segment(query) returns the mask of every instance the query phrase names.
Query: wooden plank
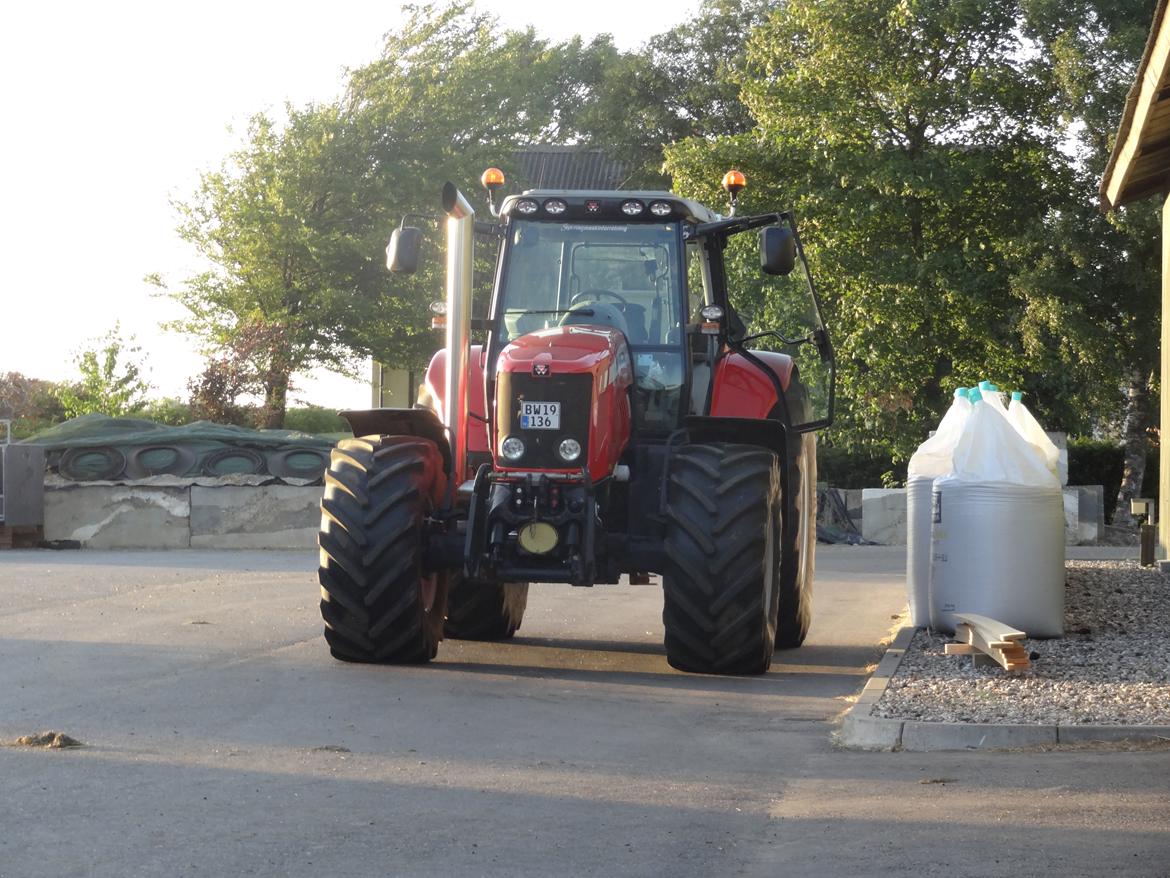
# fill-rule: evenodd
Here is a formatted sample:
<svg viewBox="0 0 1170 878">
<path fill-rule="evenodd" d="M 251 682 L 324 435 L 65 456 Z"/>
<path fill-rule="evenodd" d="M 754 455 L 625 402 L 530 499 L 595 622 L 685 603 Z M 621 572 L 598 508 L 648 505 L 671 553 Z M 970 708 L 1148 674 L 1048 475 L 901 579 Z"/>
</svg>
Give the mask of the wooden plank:
<svg viewBox="0 0 1170 878">
<path fill-rule="evenodd" d="M 944 654 L 949 655 L 972 655 L 978 652 L 977 648 L 965 643 L 948 643 L 944 645 Z"/>
<path fill-rule="evenodd" d="M 1027 637 L 1025 632 L 1007 625 L 989 617 L 973 614 L 955 614 L 957 619 L 981 630 L 988 643 L 1004 641 L 1021 640 Z"/>
<path fill-rule="evenodd" d="M 955 614 L 961 620 L 956 626 L 955 638 L 962 642 L 954 645 L 960 648 L 953 652 L 944 646 L 946 654 L 972 654 L 974 662 L 984 654 L 996 662 L 1008 672 L 1024 671 L 1030 668 L 1030 660 L 1024 646 L 1017 641 L 1026 637 L 1025 633 L 991 618 L 970 614 Z M 961 648 L 969 647 L 971 652 Z"/>
</svg>

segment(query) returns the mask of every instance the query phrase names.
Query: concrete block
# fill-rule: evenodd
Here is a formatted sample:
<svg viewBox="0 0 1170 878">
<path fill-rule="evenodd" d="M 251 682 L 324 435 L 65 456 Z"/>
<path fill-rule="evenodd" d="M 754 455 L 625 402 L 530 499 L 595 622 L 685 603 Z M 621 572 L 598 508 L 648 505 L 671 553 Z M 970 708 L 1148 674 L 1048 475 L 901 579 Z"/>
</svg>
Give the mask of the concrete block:
<svg viewBox="0 0 1170 878">
<path fill-rule="evenodd" d="M 279 485 L 253 487 L 213 487 L 191 486 L 191 546 L 197 548 L 248 549 L 290 549 L 311 548 L 315 547 L 320 520 L 320 503 L 324 488 Z"/>
<path fill-rule="evenodd" d="M 12 444 L 0 446 L 0 524 L 10 527 L 42 526 L 44 522 L 44 491 L 45 453 L 43 448 L 34 445 Z"/>
<path fill-rule="evenodd" d="M 1170 740 L 1170 726 L 1140 725 L 1136 726 L 1114 725 L 1060 725 L 1057 729 L 1059 743 L 1109 742 Z"/>
<path fill-rule="evenodd" d="M 1079 497 L 1079 525 L 1080 543 L 1084 544 L 1098 541 L 1103 536 L 1105 523 L 1104 516 L 1104 491 L 1102 485 L 1083 485 L 1076 487 Z"/>
<path fill-rule="evenodd" d="M 1076 545 L 1080 542 L 1079 525 L 1079 518 L 1080 498 L 1077 488 L 1064 488 L 1062 494 L 1065 524 L 1065 545 Z"/>
<path fill-rule="evenodd" d="M 79 486 L 47 489 L 45 493 L 45 539 L 50 540 L 78 540 L 84 548 L 185 548 L 191 545 L 189 524 L 190 508 L 188 488 L 144 488 L 125 486 Z"/>
<path fill-rule="evenodd" d="M 899 719 L 889 719 L 865 715 L 855 706 L 845 717 L 837 737 L 838 742 L 844 747 L 868 750 L 893 750 L 900 746 L 904 722 Z"/>
<path fill-rule="evenodd" d="M 845 504 L 848 512 L 851 518 L 855 523 L 859 524 L 862 518 L 863 513 L 862 496 L 863 493 L 862 489 L 847 489 L 843 491 Z"/>
<path fill-rule="evenodd" d="M 1058 466 L 1058 473 L 1060 477 L 1062 486 L 1067 485 L 1068 479 L 1068 457 L 1067 434 L 1063 432 L 1057 432 L 1047 432 L 1047 436 L 1057 447 L 1059 451 Z"/>
<path fill-rule="evenodd" d="M 866 540 L 889 545 L 902 545 L 906 544 L 907 520 L 906 493 L 904 489 L 862 489 L 862 535 Z"/>
<path fill-rule="evenodd" d="M 1028 747 L 1057 744 L 1057 731 L 1055 725 L 1041 725 L 954 723 L 906 721 L 902 728 L 901 749 L 909 751 L 928 751 Z"/>
</svg>

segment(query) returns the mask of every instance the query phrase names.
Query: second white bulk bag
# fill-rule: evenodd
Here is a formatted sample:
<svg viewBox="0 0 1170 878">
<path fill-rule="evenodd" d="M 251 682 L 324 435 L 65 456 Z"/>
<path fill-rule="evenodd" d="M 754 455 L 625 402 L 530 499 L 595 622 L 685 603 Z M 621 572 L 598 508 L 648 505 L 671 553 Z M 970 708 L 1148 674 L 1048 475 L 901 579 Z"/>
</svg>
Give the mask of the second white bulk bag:
<svg viewBox="0 0 1170 878">
<path fill-rule="evenodd" d="M 930 588 L 931 626 L 952 633 L 957 612 L 988 616 L 1038 637 L 1059 636 L 1063 633 L 1064 587 L 1064 521 L 1061 485 L 1041 453 L 1019 433 L 995 407 L 976 402 L 953 453 L 954 471 L 935 480 L 932 498 L 932 562 Z"/>
<path fill-rule="evenodd" d="M 955 391 L 953 402 L 933 435 L 921 444 L 909 461 L 907 484 L 907 593 L 911 626 L 926 627 L 930 624 L 929 593 L 931 566 L 931 497 L 934 479 L 951 471 L 953 450 L 963 432 L 963 428 L 972 408 L 964 387 Z"/>
<path fill-rule="evenodd" d="M 1043 428 L 1022 401 L 1022 393 L 1018 391 L 1012 393 L 1010 404 L 1007 411 L 1009 421 L 1024 438 L 1039 450 L 1044 457 L 1049 468 L 1058 478 L 1062 485 L 1067 481 L 1067 473 L 1061 471 L 1060 450 L 1051 440 Z"/>
</svg>

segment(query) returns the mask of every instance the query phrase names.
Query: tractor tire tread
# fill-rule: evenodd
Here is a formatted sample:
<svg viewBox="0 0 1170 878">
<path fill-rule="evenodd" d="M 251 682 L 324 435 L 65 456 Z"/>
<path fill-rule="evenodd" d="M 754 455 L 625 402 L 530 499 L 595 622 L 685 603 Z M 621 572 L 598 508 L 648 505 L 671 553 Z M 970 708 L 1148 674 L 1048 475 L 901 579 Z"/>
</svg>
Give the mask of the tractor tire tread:
<svg viewBox="0 0 1170 878">
<path fill-rule="evenodd" d="M 773 650 L 775 622 L 773 540 L 778 514 L 778 472 L 775 454 L 752 446 L 713 443 L 680 447 L 672 457 L 666 511 L 666 536 L 667 562 L 663 577 L 667 660 L 675 668 L 691 672 L 744 675 L 764 673 L 769 667 Z"/>
</svg>

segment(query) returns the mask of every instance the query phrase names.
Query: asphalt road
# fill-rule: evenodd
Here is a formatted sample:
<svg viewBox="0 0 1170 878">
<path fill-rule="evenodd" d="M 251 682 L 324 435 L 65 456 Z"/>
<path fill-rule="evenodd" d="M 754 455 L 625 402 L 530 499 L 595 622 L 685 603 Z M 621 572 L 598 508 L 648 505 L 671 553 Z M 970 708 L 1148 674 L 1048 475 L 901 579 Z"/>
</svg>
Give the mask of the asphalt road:
<svg viewBox="0 0 1170 878">
<path fill-rule="evenodd" d="M 0 876 L 294 876 L 569 875 L 573 876 L 1170 875 L 1170 752 L 1165 750 L 915 754 L 846 752 L 833 748 L 831 724 L 857 692 L 903 600 L 902 549 L 820 547 L 815 626 L 804 648 L 781 654 L 765 678 L 729 679 L 679 674 L 667 667 L 661 645 L 661 595 L 655 587 L 533 587 L 521 635 L 510 644 L 443 643 L 438 661 L 423 667 L 356 667 L 331 660 L 321 637 L 313 554 L 245 552 L 0 552 L 0 741 L 51 728 L 83 740 L 84 749 L 56 751 L 0 747 Z"/>
</svg>

